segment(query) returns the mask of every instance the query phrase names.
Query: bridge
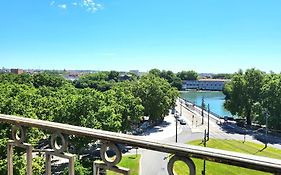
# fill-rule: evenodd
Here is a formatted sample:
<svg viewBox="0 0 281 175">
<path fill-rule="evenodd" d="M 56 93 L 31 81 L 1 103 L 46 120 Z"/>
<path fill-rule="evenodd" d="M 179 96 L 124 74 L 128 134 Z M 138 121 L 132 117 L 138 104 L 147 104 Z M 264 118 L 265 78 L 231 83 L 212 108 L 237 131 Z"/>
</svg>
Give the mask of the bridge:
<svg viewBox="0 0 281 175">
<path fill-rule="evenodd" d="M 8 175 L 13 175 L 13 147 L 23 147 L 26 151 L 27 170 L 26 175 L 32 175 L 32 160 L 33 152 L 43 152 L 45 155 L 45 169 L 46 175 L 51 175 L 51 161 L 52 155 L 69 159 L 69 174 L 74 175 L 74 166 L 75 155 L 68 153 L 68 143 L 67 139 L 69 136 L 82 137 L 87 137 L 99 140 L 102 143 L 100 153 L 101 160 L 105 163 L 93 164 L 95 166 L 93 174 L 98 175 L 100 169 L 106 169 L 126 174 L 130 174 L 130 170 L 125 169 L 121 167 L 115 166 L 122 160 L 122 152 L 116 144 L 123 144 L 132 146 L 166 153 L 171 154 L 167 167 L 169 175 L 174 175 L 173 168 L 175 162 L 179 160 L 185 162 L 189 169 L 191 175 L 199 174 L 196 170 L 195 165 L 191 158 L 197 158 L 218 163 L 231 165 L 277 174 L 281 174 L 281 160 L 227 151 L 184 144 L 176 143 L 168 143 L 146 139 L 135 136 L 105 131 L 82 127 L 59 123 L 28 118 L 9 115 L 0 114 L 0 123 L 10 124 L 11 128 L 12 136 L 7 145 L 8 155 L 7 154 Z M 42 150 L 34 149 L 31 144 L 26 143 L 26 136 L 29 128 L 38 128 L 51 134 L 50 145 L 51 149 Z M 113 160 L 106 157 L 106 152 L 109 148 L 115 152 L 115 157 Z M 59 143 L 58 140 L 62 140 Z"/>
</svg>

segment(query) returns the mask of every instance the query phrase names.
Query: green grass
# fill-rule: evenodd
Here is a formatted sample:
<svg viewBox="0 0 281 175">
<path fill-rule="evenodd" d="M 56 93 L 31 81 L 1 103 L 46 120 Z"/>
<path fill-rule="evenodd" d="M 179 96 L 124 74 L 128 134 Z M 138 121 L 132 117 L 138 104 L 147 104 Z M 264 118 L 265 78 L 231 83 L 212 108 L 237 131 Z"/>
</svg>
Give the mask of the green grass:
<svg viewBox="0 0 281 175">
<path fill-rule="evenodd" d="M 131 155 L 123 156 L 121 161 L 117 166 L 126 168 L 130 169 L 130 174 L 133 175 L 138 175 L 139 173 L 139 161 L 141 156 L 138 154 L 136 158 L 136 155 Z M 111 171 L 107 171 L 107 174 L 110 175 L 116 175 L 120 173 L 116 173 Z"/>
<path fill-rule="evenodd" d="M 261 150 L 265 147 L 263 146 L 265 145 L 248 142 L 243 143 L 242 141 L 232 140 L 228 140 L 210 139 L 207 143 L 207 147 L 215 148 L 225 150 L 232 151 L 249 154 L 260 156 L 263 156 L 272 158 L 281 159 L 281 150 L 270 147 L 268 147 L 264 150 Z M 206 174 L 209 175 L 221 175 L 219 174 L 225 175 L 223 174 L 230 175 L 266 175 L 271 173 L 266 173 L 239 167 L 221 164 L 212 162 L 206 161 Z M 187 166 L 182 162 L 180 161 L 176 161 L 174 171 L 179 175 L 187 175 L 189 170 Z M 196 166 L 196 170 L 197 174 L 201 174 L 203 167 L 203 160 L 199 159 L 192 159 L 194 162 Z M 198 140 L 187 143 L 192 145 L 203 146 L 201 140 Z"/>
</svg>

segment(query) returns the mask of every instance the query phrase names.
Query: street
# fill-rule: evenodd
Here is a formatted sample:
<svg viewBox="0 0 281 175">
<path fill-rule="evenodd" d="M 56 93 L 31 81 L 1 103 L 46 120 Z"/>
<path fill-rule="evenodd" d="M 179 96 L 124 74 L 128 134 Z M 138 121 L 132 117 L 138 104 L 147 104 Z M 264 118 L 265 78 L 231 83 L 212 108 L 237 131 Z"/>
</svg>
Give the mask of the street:
<svg viewBox="0 0 281 175">
<path fill-rule="evenodd" d="M 198 110 L 187 108 L 181 105 L 180 101 L 178 99 L 176 109 L 180 113 L 181 111 L 182 117 L 186 122 L 186 125 L 180 125 L 178 122 L 178 143 L 186 143 L 193 140 L 203 139 L 203 135 L 206 128 L 207 131 L 208 122 L 207 121 L 207 112 L 204 113 L 204 124 L 202 124 L 202 116 L 198 112 Z M 140 167 L 140 174 L 143 175 L 153 174 L 154 175 L 168 175 L 167 168 L 168 158 L 168 154 L 144 149 L 140 149 L 141 156 Z M 176 126 L 175 119 L 173 114 L 169 114 L 163 121 L 162 125 L 154 127 L 143 134 L 139 137 L 145 137 L 146 139 L 159 140 L 171 143 L 175 143 L 176 139 Z M 264 144 L 260 141 L 253 135 L 246 135 L 242 133 L 231 132 L 230 133 L 228 129 L 235 126 L 230 125 L 232 124 L 219 125 L 219 123 L 224 122 L 215 117 L 210 115 L 210 121 L 209 126 L 210 138 L 227 139 L 244 140 Z M 281 148 L 281 143 L 275 142 L 278 144 L 270 144 L 268 145 L 277 148 Z M 278 138 L 272 138 L 272 140 L 281 140 Z"/>
</svg>

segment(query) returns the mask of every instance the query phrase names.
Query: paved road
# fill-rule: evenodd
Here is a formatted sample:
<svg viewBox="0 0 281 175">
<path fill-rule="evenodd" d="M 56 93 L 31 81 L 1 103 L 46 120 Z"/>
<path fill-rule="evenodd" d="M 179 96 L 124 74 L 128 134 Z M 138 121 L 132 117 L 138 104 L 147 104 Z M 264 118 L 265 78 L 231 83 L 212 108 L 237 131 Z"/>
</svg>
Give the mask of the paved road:
<svg viewBox="0 0 281 175">
<path fill-rule="evenodd" d="M 198 110 L 189 109 L 182 107 L 178 100 L 176 110 L 180 112 L 181 110 L 182 117 L 187 123 L 187 125 L 178 125 L 179 134 L 178 135 L 178 143 L 185 143 L 189 141 L 201 139 L 203 138 L 204 130 L 207 129 L 207 112 L 204 113 L 204 124 L 202 124 L 202 117 Z M 227 123 L 220 125 L 221 121 L 215 117 L 210 115 L 210 124 L 209 122 L 210 130 L 210 138 L 228 139 L 243 140 L 254 142 L 263 143 L 257 139 L 256 134 L 252 134 L 249 132 L 246 136 L 243 132 L 241 133 L 237 132 L 237 130 L 241 130 L 241 128 L 236 128 L 236 125 L 228 124 Z M 142 156 L 141 161 L 141 175 L 167 175 L 167 164 L 168 162 L 166 158 L 168 154 L 149 150 L 142 149 L 141 152 Z M 165 126 L 152 129 L 152 132 L 148 132 L 144 137 L 151 138 L 151 139 L 160 140 L 168 142 L 175 143 L 175 120 L 172 115 L 165 118 Z M 277 138 L 271 137 L 272 143 L 276 144 L 269 144 L 269 145 L 277 148 L 281 148 L 281 139 Z"/>
<path fill-rule="evenodd" d="M 151 175 L 149 174 L 158 175 L 168 175 L 167 170 L 168 157 L 167 159 L 168 154 L 144 149 L 142 149 L 141 152 L 142 156 L 141 161 L 141 175 Z M 180 125 L 178 122 L 178 132 L 179 130 L 178 138 L 178 142 L 180 143 L 184 143 L 188 141 L 193 140 L 200 139 L 201 137 L 201 133 L 191 133 L 191 128 L 187 125 Z M 157 140 L 161 140 L 166 142 L 175 143 L 176 138 L 175 135 L 175 125 L 176 127 L 175 120 L 172 114 L 168 118 L 168 122 L 174 127 L 166 128 L 162 128 L 163 132 L 162 137 L 157 138 L 152 135 L 147 137 L 153 138 Z M 163 123 L 167 123 L 167 121 L 165 122 Z M 158 134 L 160 133 L 155 133 Z"/>
</svg>

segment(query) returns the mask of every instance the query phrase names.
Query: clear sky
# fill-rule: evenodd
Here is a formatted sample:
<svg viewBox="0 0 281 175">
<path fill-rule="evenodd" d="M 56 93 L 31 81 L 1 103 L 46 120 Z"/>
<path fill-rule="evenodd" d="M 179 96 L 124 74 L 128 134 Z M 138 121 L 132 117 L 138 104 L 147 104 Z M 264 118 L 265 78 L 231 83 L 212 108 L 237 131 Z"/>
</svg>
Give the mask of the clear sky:
<svg viewBox="0 0 281 175">
<path fill-rule="evenodd" d="M 176 71 L 192 69 L 199 72 L 233 72 L 242 69 L 255 67 L 265 71 L 281 72 L 281 0 L 92 0 L 0 0 L 0 67 L 12 68 L 69 69 L 114 70 L 125 70 L 137 69 L 141 71 L 146 71 L 152 68 L 156 68 Z"/>
</svg>

